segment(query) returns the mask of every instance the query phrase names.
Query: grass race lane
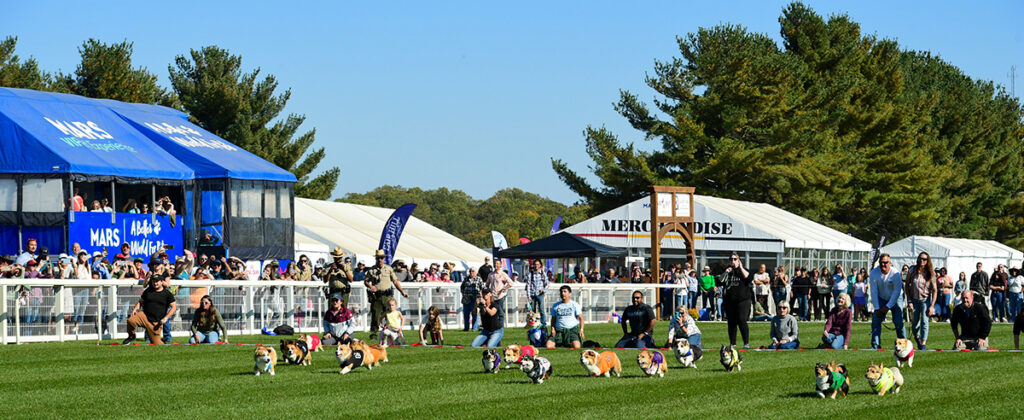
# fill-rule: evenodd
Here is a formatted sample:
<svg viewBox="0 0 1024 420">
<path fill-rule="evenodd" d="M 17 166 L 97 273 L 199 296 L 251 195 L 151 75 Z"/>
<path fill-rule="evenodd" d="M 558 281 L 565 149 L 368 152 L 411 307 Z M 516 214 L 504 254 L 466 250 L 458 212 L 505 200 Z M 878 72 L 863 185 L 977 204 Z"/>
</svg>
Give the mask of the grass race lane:
<svg viewBox="0 0 1024 420">
<path fill-rule="evenodd" d="M 341 376 L 332 348 L 314 354 L 312 367 L 278 364 L 276 376 L 253 376 L 253 343 L 278 344 L 279 337 L 257 336 L 231 337 L 232 341 L 250 345 L 170 346 L 111 346 L 111 341 L 54 343 L 0 346 L 0 397 L 4 403 L 4 418 L 146 418 L 191 417 L 265 418 L 272 416 L 341 414 L 347 416 L 417 418 L 512 418 L 516 417 L 647 418 L 760 418 L 782 416 L 787 418 L 860 417 L 947 417 L 968 413 L 975 418 L 1017 418 L 1021 410 L 1020 391 L 1024 385 L 1024 353 L 995 353 L 917 352 L 915 367 L 902 369 L 906 382 L 901 394 L 871 395 L 864 373 L 870 361 L 892 365 L 892 351 L 829 351 L 743 352 L 743 371 L 727 373 L 718 362 L 718 347 L 727 341 L 726 324 L 702 322 L 706 352 L 697 369 L 682 369 L 668 351 L 670 369 L 664 378 L 646 378 L 636 364 L 636 350 L 617 351 L 624 369 L 622 378 L 589 378 L 579 362 L 579 351 L 542 349 L 540 354 L 552 361 L 554 376 L 542 385 L 533 385 L 517 367 L 491 374 L 483 373 L 480 349 L 409 347 L 388 349 L 390 362 L 370 371 L 362 368 Z M 850 397 L 836 401 L 817 399 L 812 378 L 813 363 L 834 360 L 847 365 L 851 372 Z M 622 332 L 617 325 L 591 324 L 586 327 L 587 338 L 612 346 Z M 932 323 L 929 348 L 950 348 L 953 339 L 948 324 Z M 800 335 L 804 348 L 817 346 L 823 322 L 800 323 Z M 1011 325 L 996 325 L 993 329 L 993 347 L 1012 350 Z M 851 348 L 869 348 L 869 324 L 856 323 Z M 767 344 L 768 323 L 751 324 L 752 347 Z M 459 331 L 445 331 L 449 344 L 468 344 L 475 334 Z M 508 329 L 502 344 L 526 342 L 523 328 Z M 667 323 L 658 322 L 655 342 L 663 345 Z M 883 330 L 883 344 L 890 346 L 896 333 Z"/>
</svg>

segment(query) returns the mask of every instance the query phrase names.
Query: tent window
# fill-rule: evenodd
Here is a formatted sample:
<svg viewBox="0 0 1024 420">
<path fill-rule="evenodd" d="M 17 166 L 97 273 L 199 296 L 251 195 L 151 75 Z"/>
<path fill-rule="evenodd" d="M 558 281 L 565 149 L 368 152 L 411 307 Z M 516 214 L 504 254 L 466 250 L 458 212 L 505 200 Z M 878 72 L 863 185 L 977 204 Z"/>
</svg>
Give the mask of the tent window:
<svg viewBox="0 0 1024 420">
<path fill-rule="evenodd" d="M 280 217 L 286 219 L 291 218 L 291 191 L 288 184 L 281 184 L 279 188 L 277 188 L 278 194 L 278 201 L 280 205 Z"/>
<path fill-rule="evenodd" d="M 17 211 L 17 184 L 16 180 L 10 179 L 0 179 L 0 211 Z"/>
<path fill-rule="evenodd" d="M 278 218 L 278 204 L 277 189 L 271 184 L 264 189 L 264 218 Z"/>
<path fill-rule="evenodd" d="M 63 203 L 63 188 L 61 179 L 26 179 L 23 184 L 23 212 L 62 212 L 64 208 Z"/>
<path fill-rule="evenodd" d="M 261 187 L 254 182 L 250 181 L 239 181 L 236 185 L 237 187 L 233 189 L 233 212 L 235 217 L 250 217 L 257 218 L 261 217 L 262 203 Z"/>
</svg>

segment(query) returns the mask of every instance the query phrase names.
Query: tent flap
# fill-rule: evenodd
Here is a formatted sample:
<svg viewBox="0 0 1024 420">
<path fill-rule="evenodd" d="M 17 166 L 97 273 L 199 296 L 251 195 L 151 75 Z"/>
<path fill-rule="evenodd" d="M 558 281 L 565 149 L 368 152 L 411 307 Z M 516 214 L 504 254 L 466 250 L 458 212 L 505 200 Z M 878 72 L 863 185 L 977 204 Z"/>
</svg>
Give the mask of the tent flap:
<svg viewBox="0 0 1024 420">
<path fill-rule="evenodd" d="M 565 232 L 561 232 L 554 235 L 514 247 L 498 251 L 496 255 L 499 258 L 527 259 L 544 258 L 620 257 L 627 255 L 625 250 L 608 246 Z"/>
</svg>

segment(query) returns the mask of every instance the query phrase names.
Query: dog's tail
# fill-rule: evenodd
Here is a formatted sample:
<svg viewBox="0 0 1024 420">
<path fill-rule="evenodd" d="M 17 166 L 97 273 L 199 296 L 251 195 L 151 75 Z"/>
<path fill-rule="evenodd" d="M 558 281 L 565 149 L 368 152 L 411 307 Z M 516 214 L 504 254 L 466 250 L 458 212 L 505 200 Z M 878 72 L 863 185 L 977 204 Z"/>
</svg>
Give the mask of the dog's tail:
<svg viewBox="0 0 1024 420">
<path fill-rule="evenodd" d="M 693 354 L 694 361 L 698 361 L 702 359 L 703 355 L 703 351 L 700 347 L 696 346 L 691 346 L 691 350 Z"/>
</svg>

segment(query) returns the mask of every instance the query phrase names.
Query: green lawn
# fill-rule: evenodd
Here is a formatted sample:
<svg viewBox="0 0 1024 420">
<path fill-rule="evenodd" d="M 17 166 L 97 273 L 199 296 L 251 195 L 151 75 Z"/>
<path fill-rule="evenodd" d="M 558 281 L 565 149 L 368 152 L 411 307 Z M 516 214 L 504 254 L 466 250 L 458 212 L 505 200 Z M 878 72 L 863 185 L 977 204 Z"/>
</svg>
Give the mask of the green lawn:
<svg viewBox="0 0 1024 420">
<path fill-rule="evenodd" d="M 625 369 L 623 378 L 587 378 L 575 350 L 540 351 L 553 362 L 554 376 L 543 384 L 534 386 L 519 369 L 483 374 L 480 349 L 390 348 L 391 362 L 371 371 L 362 368 L 342 377 L 332 351 L 315 353 L 312 367 L 278 365 L 276 377 L 252 375 L 254 346 L 115 346 L 85 342 L 0 346 L 0 398 L 3 402 L 2 418 L 62 417 L 67 418 L 127 417 L 258 418 L 316 415 L 365 418 L 545 418 L 569 416 L 591 418 L 769 418 L 928 418 L 966 415 L 975 418 L 1021 418 L 1020 388 L 1024 387 L 1024 353 L 919 353 L 914 368 L 903 368 L 906 383 L 901 394 L 872 395 L 863 376 L 869 361 L 892 362 L 891 352 L 833 351 L 744 352 L 743 372 L 726 373 L 718 362 L 717 347 L 727 341 L 725 323 L 700 323 L 709 352 L 696 370 L 680 368 L 673 358 L 666 378 L 644 378 L 635 362 L 636 350 L 619 351 Z M 851 395 L 843 401 L 819 400 L 813 392 L 812 371 L 814 363 L 835 359 L 851 369 Z M 596 324 L 586 327 L 587 337 L 611 346 L 618 337 L 618 325 Z M 931 347 L 949 347 L 953 338 L 947 324 L 932 324 Z M 992 336 L 995 348 L 1012 349 L 1011 325 L 996 325 Z M 800 324 L 805 347 L 817 343 L 821 322 Z M 855 347 L 868 347 L 870 326 L 856 323 L 853 339 Z M 768 323 L 752 324 L 753 346 L 764 344 L 768 335 Z M 277 343 L 278 337 L 233 337 L 233 341 L 245 343 Z M 509 329 L 503 343 L 525 342 L 524 329 Z M 473 336 L 459 331 L 447 332 L 449 343 L 468 343 Z M 657 334 L 659 345 L 664 339 L 666 324 L 658 323 Z M 891 344 L 895 332 L 884 330 L 882 342 Z"/>
</svg>

